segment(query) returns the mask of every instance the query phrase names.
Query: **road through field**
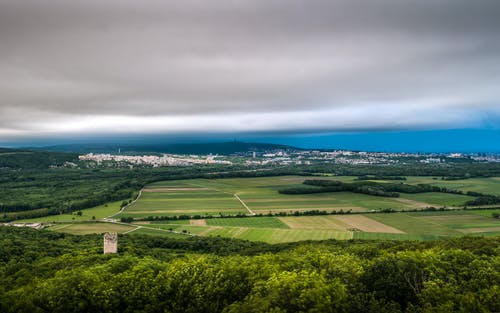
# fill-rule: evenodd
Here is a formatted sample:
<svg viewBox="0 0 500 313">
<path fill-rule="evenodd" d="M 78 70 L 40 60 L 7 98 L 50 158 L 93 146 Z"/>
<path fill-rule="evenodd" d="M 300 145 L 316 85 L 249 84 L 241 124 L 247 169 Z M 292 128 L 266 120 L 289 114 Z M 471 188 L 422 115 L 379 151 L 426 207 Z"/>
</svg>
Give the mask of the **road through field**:
<svg viewBox="0 0 500 313">
<path fill-rule="evenodd" d="M 109 216 L 104 218 L 104 220 L 110 219 L 115 216 L 121 213 L 128 207 L 133 204 L 141 197 L 143 190 L 142 188 L 139 192 L 137 197 L 131 202 L 125 206 L 124 206 L 117 212 Z"/>
</svg>

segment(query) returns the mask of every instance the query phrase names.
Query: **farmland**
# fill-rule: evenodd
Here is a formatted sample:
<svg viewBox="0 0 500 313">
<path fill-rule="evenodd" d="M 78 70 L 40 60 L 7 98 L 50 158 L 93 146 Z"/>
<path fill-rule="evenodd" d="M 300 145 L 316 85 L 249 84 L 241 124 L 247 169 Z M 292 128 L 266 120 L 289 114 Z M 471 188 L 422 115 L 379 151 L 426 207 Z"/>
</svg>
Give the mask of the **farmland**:
<svg viewBox="0 0 500 313">
<path fill-rule="evenodd" d="M 419 194 L 403 194 L 398 198 L 393 198 L 345 192 L 293 195 L 277 193 L 279 189 L 301 186 L 304 178 L 297 176 L 282 176 L 280 177 L 248 178 L 214 179 L 198 179 L 158 182 L 147 186 L 138 201 L 126 209 L 120 216 L 137 218 L 151 216 L 208 215 L 212 216 L 242 214 L 252 213 L 261 214 L 313 210 L 362 212 L 386 209 L 402 210 L 407 209 L 419 209 L 431 206 L 439 207 L 446 206 L 461 206 L 464 202 L 473 198 L 469 196 L 431 192 Z M 353 181 L 355 177 L 327 177 L 331 180 Z M 485 190 L 490 190 L 484 182 Z M 448 181 L 443 182 L 438 183 L 447 185 Z"/>
<path fill-rule="evenodd" d="M 465 191 L 471 191 L 480 192 L 488 194 L 500 195 L 500 177 L 478 178 L 474 178 L 462 180 L 441 180 L 436 177 L 407 177 L 407 183 L 412 184 L 430 184 L 438 186 L 443 187 Z"/>
<path fill-rule="evenodd" d="M 216 236 L 275 243 L 305 240 L 344 239 L 420 240 L 468 235 L 500 235 L 500 220 L 492 218 L 492 213 L 500 210 L 455 210 L 474 197 L 458 194 L 428 192 L 412 194 L 401 193 L 400 197 L 394 198 L 347 192 L 330 192 L 310 194 L 279 194 L 279 189 L 302 186 L 302 176 L 279 176 L 275 177 L 177 180 L 157 182 L 146 186 L 137 200 L 120 212 L 120 201 L 81 211 L 81 215 L 71 214 L 52 216 L 24 221 L 29 223 L 34 221 L 64 223 L 54 226 L 53 230 L 78 234 L 98 232 L 117 227 L 116 231 L 163 236 Z M 473 179 L 448 181 L 430 177 L 408 177 L 405 183 L 410 184 L 426 183 L 459 190 L 494 193 L 500 181 L 496 178 Z M 105 223 L 78 223 L 82 221 L 91 221 L 92 216 L 98 220 L 112 215 L 116 218 L 136 218 L 132 225 L 114 224 L 108 228 Z M 139 220 L 190 215 L 192 219 L 145 221 Z M 345 176 L 320 178 L 353 183 L 357 177 Z M 324 215 L 302 215 L 302 212 L 317 210 L 337 213 Z M 450 208 L 443 211 L 416 211 L 430 206 Z M 387 209 L 397 210 L 397 213 L 380 213 Z"/>
<path fill-rule="evenodd" d="M 112 215 L 119 212 L 121 206 L 122 200 L 113 202 L 87 209 L 81 211 L 81 216 L 76 212 L 72 214 L 66 214 L 52 215 L 41 217 L 21 220 L 20 222 L 26 223 L 31 222 L 64 222 L 83 221 L 87 221 L 95 219 L 102 219 Z"/>
<path fill-rule="evenodd" d="M 111 223 L 93 222 L 83 223 L 61 224 L 52 227 L 52 230 L 62 232 L 81 235 L 90 234 L 109 232 L 114 232 L 123 233 L 134 229 L 133 226 L 118 224 Z"/>
<path fill-rule="evenodd" d="M 186 223 L 182 224 L 172 221 L 154 222 L 147 225 L 151 234 L 155 234 L 152 229 L 170 230 L 205 236 L 216 236 L 274 243 L 308 240 L 336 239 L 340 240 L 351 239 L 416 240 L 436 239 L 442 237 L 454 237 L 466 235 L 500 235 L 500 221 L 489 216 L 484 216 L 472 211 L 447 211 L 443 212 L 419 212 L 379 213 L 309 216 L 265 217 L 225 218 L 214 218 L 205 220 L 206 226 L 195 226 Z M 165 235 L 161 232 L 156 235 Z"/>
</svg>

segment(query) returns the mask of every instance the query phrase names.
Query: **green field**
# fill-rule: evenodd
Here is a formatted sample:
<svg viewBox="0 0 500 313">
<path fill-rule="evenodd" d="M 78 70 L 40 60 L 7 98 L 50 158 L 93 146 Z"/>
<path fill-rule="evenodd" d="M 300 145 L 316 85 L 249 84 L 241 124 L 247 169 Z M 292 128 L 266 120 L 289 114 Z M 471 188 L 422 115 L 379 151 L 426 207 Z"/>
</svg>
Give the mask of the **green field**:
<svg viewBox="0 0 500 313">
<path fill-rule="evenodd" d="M 223 228 L 218 230 L 213 231 L 208 234 L 210 236 L 215 236 L 228 237 L 248 240 L 253 241 L 261 241 L 271 243 L 277 243 L 298 241 L 307 240 L 322 240 L 331 239 L 346 240 L 352 238 L 352 232 L 341 232 L 326 230 L 319 230 L 315 231 L 311 230 L 272 229 L 266 229 L 248 228 L 244 229 L 232 228 Z"/>
<path fill-rule="evenodd" d="M 118 216 L 123 217 L 136 217 L 186 215 L 228 215 L 240 213 L 244 214 L 249 213 L 246 207 L 236 198 L 236 194 L 249 209 L 256 213 L 266 214 L 270 212 L 320 210 L 335 211 L 354 211 L 358 212 L 392 208 L 396 210 L 428 206 L 429 202 L 423 203 L 410 199 L 380 197 L 346 192 L 294 195 L 279 194 L 278 189 L 300 186 L 305 177 L 296 176 L 282 176 L 280 177 L 246 178 L 218 179 L 198 179 L 160 182 L 148 185 L 139 200 Z M 441 200 L 438 195 L 431 194 L 429 197 L 431 201 L 436 200 L 430 205 L 441 206 L 445 203 L 455 203 L 467 200 L 467 198 L 453 197 L 445 194 Z M 340 177 L 344 182 L 355 177 Z M 332 179 L 339 179 L 339 177 L 333 177 Z"/>
<path fill-rule="evenodd" d="M 251 217 L 249 218 L 215 218 L 206 220 L 207 225 L 212 226 L 217 226 L 240 227 L 265 228 L 290 228 L 279 219 L 275 217 Z"/>
<path fill-rule="evenodd" d="M 395 227 L 409 234 L 427 234 L 445 236 L 457 236 L 467 234 L 482 233 L 500 231 L 500 220 L 478 214 L 474 214 L 474 211 L 445 211 L 443 212 L 421 212 L 403 213 L 381 214 L 371 214 L 367 216 L 382 223 Z"/>
<path fill-rule="evenodd" d="M 139 229 L 134 231 L 129 234 L 140 235 L 148 235 L 165 237 L 174 238 L 186 238 L 186 235 L 172 232 L 160 231 L 147 228 L 141 228 Z"/>
<path fill-rule="evenodd" d="M 180 215 L 215 215 L 224 214 L 228 215 L 241 213 L 243 214 L 248 213 L 241 203 L 231 194 L 215 190 L 174 190 L 170 191 L 150 192 L 143 192 L 139 200 L 127 208 L 125 212 L 120 216 L 130 216 L 134 217 L 147 216 Z"/>
<path fill-rule="evenodd" d="M 133 230 L 135 227 L 127 225 L 110 223 L 98 222 L 82 222 L 84 223 L 63 224 L 59 224 L 51 227 L 51 229 L 58 232 L 62 232 L 80 235 L 89 234 L 111 232 L 115 232 L 122 233 Z"/>
<path fill-rule="evenodd" d="M 411 176 L 404 182 L 410 184 L 428 184 L 464 191 L 472 191 L 495 195 L 500 195 L 500 177 L 480 178 L 475 178 L 459 180 L 442 180 L 438 177 L 419 177 Z"/>
<path fill-rule="evenodd" d="M 409 194 L 405 194 L 401 193 L 401 198 L 430 204 L 437 207 L 458 207 L 463 205 L 467 201 L 474 199 L 474 197 L 463 195 L 445 193 L 427 192 L 428 193 Z"/>
<path fill-rule="evenodd" d="M 102 219 L 112 215 L 119 212 L 121 205 L 122 201 L 118 201 L 112 202 L 99 206 L 92 208 L 81 210 L 82 214 L 81 216 L 77 215 L 77 211 L 72 214 L 67 214 L 53 215 L 30 219 L 20 220 L 16 222 L 26 223 L 33 222 L 44 222 L 48 223 L 53 222 L 61 222 L 84 221 L 92 221 L 94 216 L 96 220 L 97 219 Z"/>
<path fill-rule="evenodd" d="M 390 198 L 345 192 L 291 195 L 278 193 L 279 189 L 301 186 L 305 177 L 297 176 L 218 179 L 197 179 L 157 182 L 146 186 L 138 200 L 115 217 L 135 217 L 187 215 L 214 216 L 206 219 L 153 221 L 149 222 L 138 222 L 132 227 L 110 224 L 120 228 L 119 232 L 134 230 L 130 234 L 151 234 L 161 236 L 183 236 L 190 235 L 227 237 L 272 243 L 306 240 L 337 239 L 368 239 L 423 240 L 441 237 L 472 235 L 494 235 L 500 233 L 500 220 L 492 218 L 492 213 L 500 210 L 452 210 L 429 212 L 407 212 L 430 206 L 456 208 L 474 197 L 444 193 L 400 194 L 400 198 Z M 71 222 L 54 226 L 54 230 L 75 233 L 100 232 L 105 224 L 85 224 L 73 222 L 89 220 L 93 216 L 100 219 L 118 212 L 121 202 L 114 202 L 107 205 L 81 211 L 83 216 L 71 215 L 52 216 L 26 221 L 61 222 Z M 494 193 L 500 181 L 496 178 L 445 181 L 428 177 L 408 177 L 407 184 L 429 183 L 455 189 Z M 250 214 L 305 211 L 314 209 L 332 211 L 350 211 L 359 214 L 344 214 L 309 216 L 268 216 L 237 218 L 218 218 L 219 215 Z M 389 208 L 404 212 L 397 213 L 375 213 L 379 210 Z M 328 177 L 332 180 L 354 181 L 355 177 Z"/>
<path fill-rule="evenodd" d="M 496 208 L 498 209 L 494 209 L 476 210 L 469 210 L 468 212 L 472 214 L 475 214 L 487 217 L 492 217 L 492 214 L 495 213 L 500 214 L 500 208 Z"/>
</svg>

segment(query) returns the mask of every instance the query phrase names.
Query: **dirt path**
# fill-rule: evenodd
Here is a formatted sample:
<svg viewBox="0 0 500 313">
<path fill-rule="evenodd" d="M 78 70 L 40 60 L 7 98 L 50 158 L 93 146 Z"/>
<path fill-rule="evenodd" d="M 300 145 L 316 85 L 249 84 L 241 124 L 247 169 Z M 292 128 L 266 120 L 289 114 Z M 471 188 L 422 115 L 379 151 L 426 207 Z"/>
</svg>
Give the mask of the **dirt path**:
<svg viewBox="0 0 500 313">
<path fill-rule="evenodd" d="M 141 226 L 137 226 L 137 227 L 128 231 L 121 233 L 123 234 L 127 234 L 137 230 L 143 227 Z"/>
<path fill-rule="evenodd" d="M 186 233 L 178 231 L 173 230 L 169 230 L 158 228 L 148 226 L 136 225 L 128 223 L 116 222 L 110 222 L 114 224 L 115 224 L 131 226 L 135 226 L 137 227 L 133 229 L 125 232 L 123 234 L 131 233 L 132 232 L 141 229 L 148 229 L 163 232 L 174 233 L 189 236 L 199 236 L 191 233 Z"/>
<path fill-rule="evenodd" d="M 234 197 L 248 210 L 251 215 L 255 215 L 257 214 L 253 212 L 240 198 L 237 194 L 234 194 Z"/>
<path fill-rule="evenodd" d="M 143 191 L 143 189 L 142 188 L 139 192 L 138 196 L 131 202 L 125 206 L 123 207 L 117 212 L 107 217 L 103 218 L 103 220 L 107 220 L 112 218 L 117 215 L 121 213 L 127 208 L 131 205 L 135 203 L 141 196 Z"/>
</svg>

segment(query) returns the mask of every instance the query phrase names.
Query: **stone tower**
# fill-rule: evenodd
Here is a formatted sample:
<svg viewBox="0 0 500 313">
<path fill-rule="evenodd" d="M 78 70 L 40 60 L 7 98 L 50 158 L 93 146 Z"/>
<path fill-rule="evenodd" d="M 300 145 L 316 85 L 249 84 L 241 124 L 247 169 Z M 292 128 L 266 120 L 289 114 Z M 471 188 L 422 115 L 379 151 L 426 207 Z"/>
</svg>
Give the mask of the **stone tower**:
<svg viewBox="0 0 500 313">
<path fill-rule="evenodd" d="M 110 233 L 108 232 L 104 234 L 104 254 L 113 253 L 117 253 L 118 242 L 118 238 L 117 233 Z"/>
</svg>

